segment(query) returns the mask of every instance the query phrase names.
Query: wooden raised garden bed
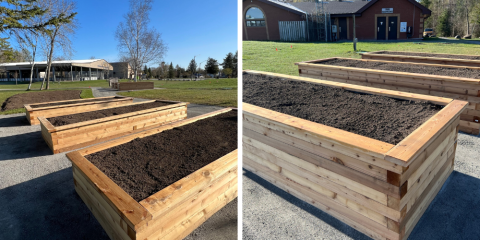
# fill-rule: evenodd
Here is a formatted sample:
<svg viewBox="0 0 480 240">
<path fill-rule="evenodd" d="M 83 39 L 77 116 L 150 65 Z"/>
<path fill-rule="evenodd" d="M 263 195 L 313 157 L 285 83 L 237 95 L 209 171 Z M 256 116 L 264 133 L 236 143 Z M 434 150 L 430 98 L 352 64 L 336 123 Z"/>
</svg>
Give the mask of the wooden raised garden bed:
<svg viewBox="0 0 480 240">
<path fill-rule="evenodd" d="M 112 88 L 116 89 L 120 91 L 135 90 L 154 89 L 154 82 L 118 82 L 116 83 L 112 83 Z"/>
<path fill-rule="evenodd" d="M 480 67 L 480 56 L 469 55 L 447 54 L 422 53 L 412 52 L 399 52 L 379 51 L 374 52 L 361 53 L 363 59 L 404 62 L 427 63 L 434 64 L 463 66 Z"/>
<path fill-rule="evenodd" d="M 68 159 L 72 162 L 73 177 L 76 191 L 100 223 L 111 239 L 133 240 L 138 239 L 182 239 L 194 230 L 224 206 L 237 197 L 237 170 L 238 152 L 235 145 L 234 150 L 224 150 L 228 153 L 217 159 L 211 159 L 209 164 L 176 181 L 142 200 L 138 201 L 116 183 L 114 177 L 112 178 L 93 163 L 91 154 L 101 153 L 119 145 L 125 148 L 134 141 L 141 141 L 142 138 L 165 134 L 167 130 L 194 124 L 198 121 L 207 120 L 215 116 L 232 111 L 232 109 L 223 109 L 218 111 L 143 131 L 137 131 L 131 135 L 67 154 Z M 158 159 L 159 164 L 169 159 Z M 144 182 L 136 182 L 140 185 Z M 185 137 L 190 139 L 190 135 Z"/>
<path fill-rule="evenodd" d="M 78 113 L 98 110 L 106 108 L 125 105 L 133 102 L 133 98 L 129 97 L 121 97 L 105 97 L 90 99 L 79 99 L 63 101 L 46 102 L 33 104 L 25 104 L 26 115 L 27 119 L 31 125 L 35 125 L 40 124 L 38 117 L 43 117 L 47 118 Z"/>
<path fill-rule="evenodd" d="M 187 118 L 187 107 L 188 103 L 158 100 L 152 100 L 143 102 L 130 104 L 117 107 L 113 107 L 91 112 L 81 114 L 95 114 L 96 112 L 103 111 L 113 110 L 126 107 L 137 107 L 143 104 L 158 103 L 164 103 L 163 106 L 149 108 L 144 110 L 130 112 L 106 117 L 94 118 L 91 120 L 83 121 L 59 126 L 55 126 L 51 123 L 52 118 L 39 117 L 41 128 L 43 138 L 54 154 L 72 150 L 105 141 L 125 135 L 133 130 L 162 125 Z M 59 116 L 67 118 L 80 115 L 71 115 Z"/>
<path fill-rule="evenodd" d="M 458 99 L 470 102 L 467 108 L 462 114 L 460 124 L 460 130 L 466 133 L 478 135 L 480 132 L 480 79 L 475 78 L 455 77 L 449 76 L 424 74 L 401 71 L 389 71 L 355 67 L 349 67 L 330 65 L 324 64 L 330 61 L 342 60 L 386 64 L 399 64 L 407 68 L 412 67 L 422 67 L 434 69 L 441 69 L 454 70 L 460 73 L 463 71 L 471 73 L 480 73 L 480 68 L 460 66 L 452 66 L 429 64 L 399 62 L 371 60 L 365 60 L 342 58 L 331 58 L 295 63 L 298 67 L 300 76 L 353 84 L 406 92 Z"/>
<path fill-rule="evenodd" d="M 420 127 L 415 129 L 396 145 L 314 122 L 243 102 L 243 167 L 293 195 L 307 202 L 374 239 L 406 239 L 453 170 L 460 114 L 468 103 L 464 101 L 380 89 L 293 76 L 255 71 L 245 71 L 249 74 L 296 81 L 301 83 L 307 82 L 329 87 L 347 90 L 348 94 L 364 93 L 405 100 L 422 101 L 445 106 L 425 122 L 419 121 Z M 350 109 L 348 103 L 338 110 Z M 244 74 L 244 96 L 246 93 L 245 86 L 246 79 Z M 287 89 L 282 88 L 286 94 L 290 94 Z M 303 95 L 294 98 L 301 99 Z"/>
</svg>

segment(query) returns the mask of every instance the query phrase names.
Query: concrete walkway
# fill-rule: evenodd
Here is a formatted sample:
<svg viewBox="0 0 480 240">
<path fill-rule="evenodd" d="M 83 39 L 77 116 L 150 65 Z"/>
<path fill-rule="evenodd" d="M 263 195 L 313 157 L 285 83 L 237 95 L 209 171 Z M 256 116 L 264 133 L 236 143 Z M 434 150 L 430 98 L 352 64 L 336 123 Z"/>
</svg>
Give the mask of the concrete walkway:
<svg viewBox="0 0 480 240">
<path fill-rule="evenodd" d="M 107 235 L 88 208 L 74 190 L 71 165 L 64 153 L 52 155 L 50 150 L 42 138 L 39 125 L 29 126 L 24 114 L 0 115 L 0 204 L 1 208 L 0 219 L 0 239 L 108 239 Z M 234 200 L 197 229 L 185 239 L 237 239 L 237 200 Z M 218 107 L 195 105 L 188 105 L 188 117 L 192 117 L 219 109 Z M 92 89 L 95 96 L 115 96 L 115 92 L 104 89 Z"/>
</svg>

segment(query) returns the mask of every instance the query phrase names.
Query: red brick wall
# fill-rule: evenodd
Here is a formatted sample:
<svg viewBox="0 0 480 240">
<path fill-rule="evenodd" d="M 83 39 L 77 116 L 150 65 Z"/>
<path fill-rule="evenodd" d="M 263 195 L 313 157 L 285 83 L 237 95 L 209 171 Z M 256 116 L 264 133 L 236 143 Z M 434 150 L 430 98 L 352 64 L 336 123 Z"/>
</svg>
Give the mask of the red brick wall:
<svg viewBox="0 0 480 240">
<path fill-rule="evenodd" d="M 290 11 L 268 4 L 261 2 L 257 0 L 244 0 L 243 3 L 242 19 L 243 19 L 242 25 L 243 29 L 243 40 L 269 40 L 273 41 L 280 40 L 279 26 L 278 21 L 303 21 L 302 16 Z M 246 27 L 245 20 L 245 12 L 251 7 L 257 7 L 264 12 L 266 20 L 266 27 Z M 268 30 L 268 39 L 267 36 L 267 28 Z M 245 32 L 246 29 L 247 35 Z"/>
<path fill-rule="evenodd" d="M 361 17 L 356 17 L 356 35 L 359 40 L 364 39 L 375 39 L 375 31 L 376 33 L 375 25 L 376 21 L 375 14 L 382 14 L 382 8 L 393 8 L 393 14 L 400 14 L 400 17 L 398 18 L 398 22 L 407 22 L 407 26 L 413 26 L 413 33 L 412 38 L 419 38 L 420 24 L 424 25 L 420 21 L 422 13 L 420 9 L 412 4 L 407 0 L 380 0 L 365 11 L 363 12 Z M 349 25 L 350 39 L 353 39 L 353 18 L 349 18 Z M 407 39 L 407 34 L 405 31 L 404 33 L 400 32 L 398 39 Z M 415 24 L 413 24 L 414 20 L 414 7 L 415 9 Z"/>
</svg>

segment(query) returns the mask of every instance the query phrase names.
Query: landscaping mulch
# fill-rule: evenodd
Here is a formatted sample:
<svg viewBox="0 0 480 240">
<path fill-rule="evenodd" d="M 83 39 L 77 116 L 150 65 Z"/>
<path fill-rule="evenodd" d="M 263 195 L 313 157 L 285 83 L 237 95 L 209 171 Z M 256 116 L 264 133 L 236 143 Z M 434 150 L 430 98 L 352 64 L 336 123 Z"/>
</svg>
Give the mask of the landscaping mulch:
<svg viewBox="0 0 480 240">
<path fill-rule="evenodd" d="M 139 104 L 128 106 L 119 107 L 101 110 L 67 115 L 49 118 L 48 119 L 52 125 L 56 127 L 61 126 L 92 120 L 113 116 L 123 114 L 154 108 L 165 106 L 173 104 L 174 103 L 156 102 L 150 102 L 152 103 Z"/>
<path fill-rule="evenodd" d="M 237 111 L 231 111 L 226 113 L 205 119 L 143 138 L 138 138 L 127 143 L 84 156 L 138 202 L 148 197 L 225 155 L 237 149 Z"/>
<path fill-rule="evenodd" d="M 30 105 L 30 107 L 35 108 L 39 108 L 55 106 L 64 105 L 68 105 L 80 103 L 85 103 L 102 101 L 106 101 L 116 99 L 120 99 L 120 97 L 114 97 L 116 98 L 104 99 L 106 98 L 98 99 L 94 98 L 92 99 L 79 101 L 61 102 L 45 104 L 42 104 Z"/>
<path fill-rule="evenodd" d="M 475 60 L 480 60 L 480 56 L 457 55 L 441 54 L 425 53 L 405 52 L 399 52 L 381 51 L 383 52 L 378 52 L 374 54 L 381 54 L 398 55 L 413 56 L 428 57 L 443 58 L 456 59 Z"/>
<path fill-rule="evenodd" d="M 392 63 L 380 62 L 363 61 L 359 60 L 345 59 L 335 59 L 316 63 L 317 64 L 329 65 L 360 68 L 381 70 L 390 71 L 405 72 L 423 74 L 437 75 L 455 77 L 471 78 L 476 79 L 480 79 L 480 70 L 456 68 L 440 67 L 426 66 L 415 64 Z"/>
<path fill-rule="evenodd" d="M 80 95 L 82 91 L 80 90 L 66 90 L 62 91 L 50 91 L 30 92 L 18 94 L 10 97 L 2 104 L 1 111 L 13 110 L 14 109 L 23 108 L 25 104 L 30 104 L 55 101 L 68 100 L 81 99 Z"/>
<path fill-rule="evenodd" d="M 261 107 L 340 129 L 395 145 L 401 141 L 440 110 L 444 106 L 418 101 L 409 101 L 391 98 L 383 96 L 364 94 L 310 83 L 270 77 L 245 74 L 243 78 L 243 101 Z"/>
</svg>

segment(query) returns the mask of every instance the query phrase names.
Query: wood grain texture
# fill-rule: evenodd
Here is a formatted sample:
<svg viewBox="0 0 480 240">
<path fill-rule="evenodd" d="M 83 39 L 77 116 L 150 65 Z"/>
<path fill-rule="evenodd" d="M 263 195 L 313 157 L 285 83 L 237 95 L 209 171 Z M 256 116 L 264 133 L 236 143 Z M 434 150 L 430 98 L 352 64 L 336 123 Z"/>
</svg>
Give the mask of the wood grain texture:
<svg viewBox="0 0 480 240">
<path fill-rule="evenodd" d="M 188 235 L 196 228 L 238 195 L 237 185 L 238 173 L 238 153 L 237 149 L 154 194 L 143 201 L 137 202 L 83 156 L 128 142 L 136 138 L 159 134 L 163 131 L 191 123 L 229 111 L 237 111 L 229 108 L 210 113 L 158 127 L 149 128 L 143 131 L 139 130 L 131 131 L 128 136 L 77 151 L 68 153 L 67 158 L 72 161 L 75 189 L 108 234 L 111 239 L 180 239 Z"/>
</svg>

